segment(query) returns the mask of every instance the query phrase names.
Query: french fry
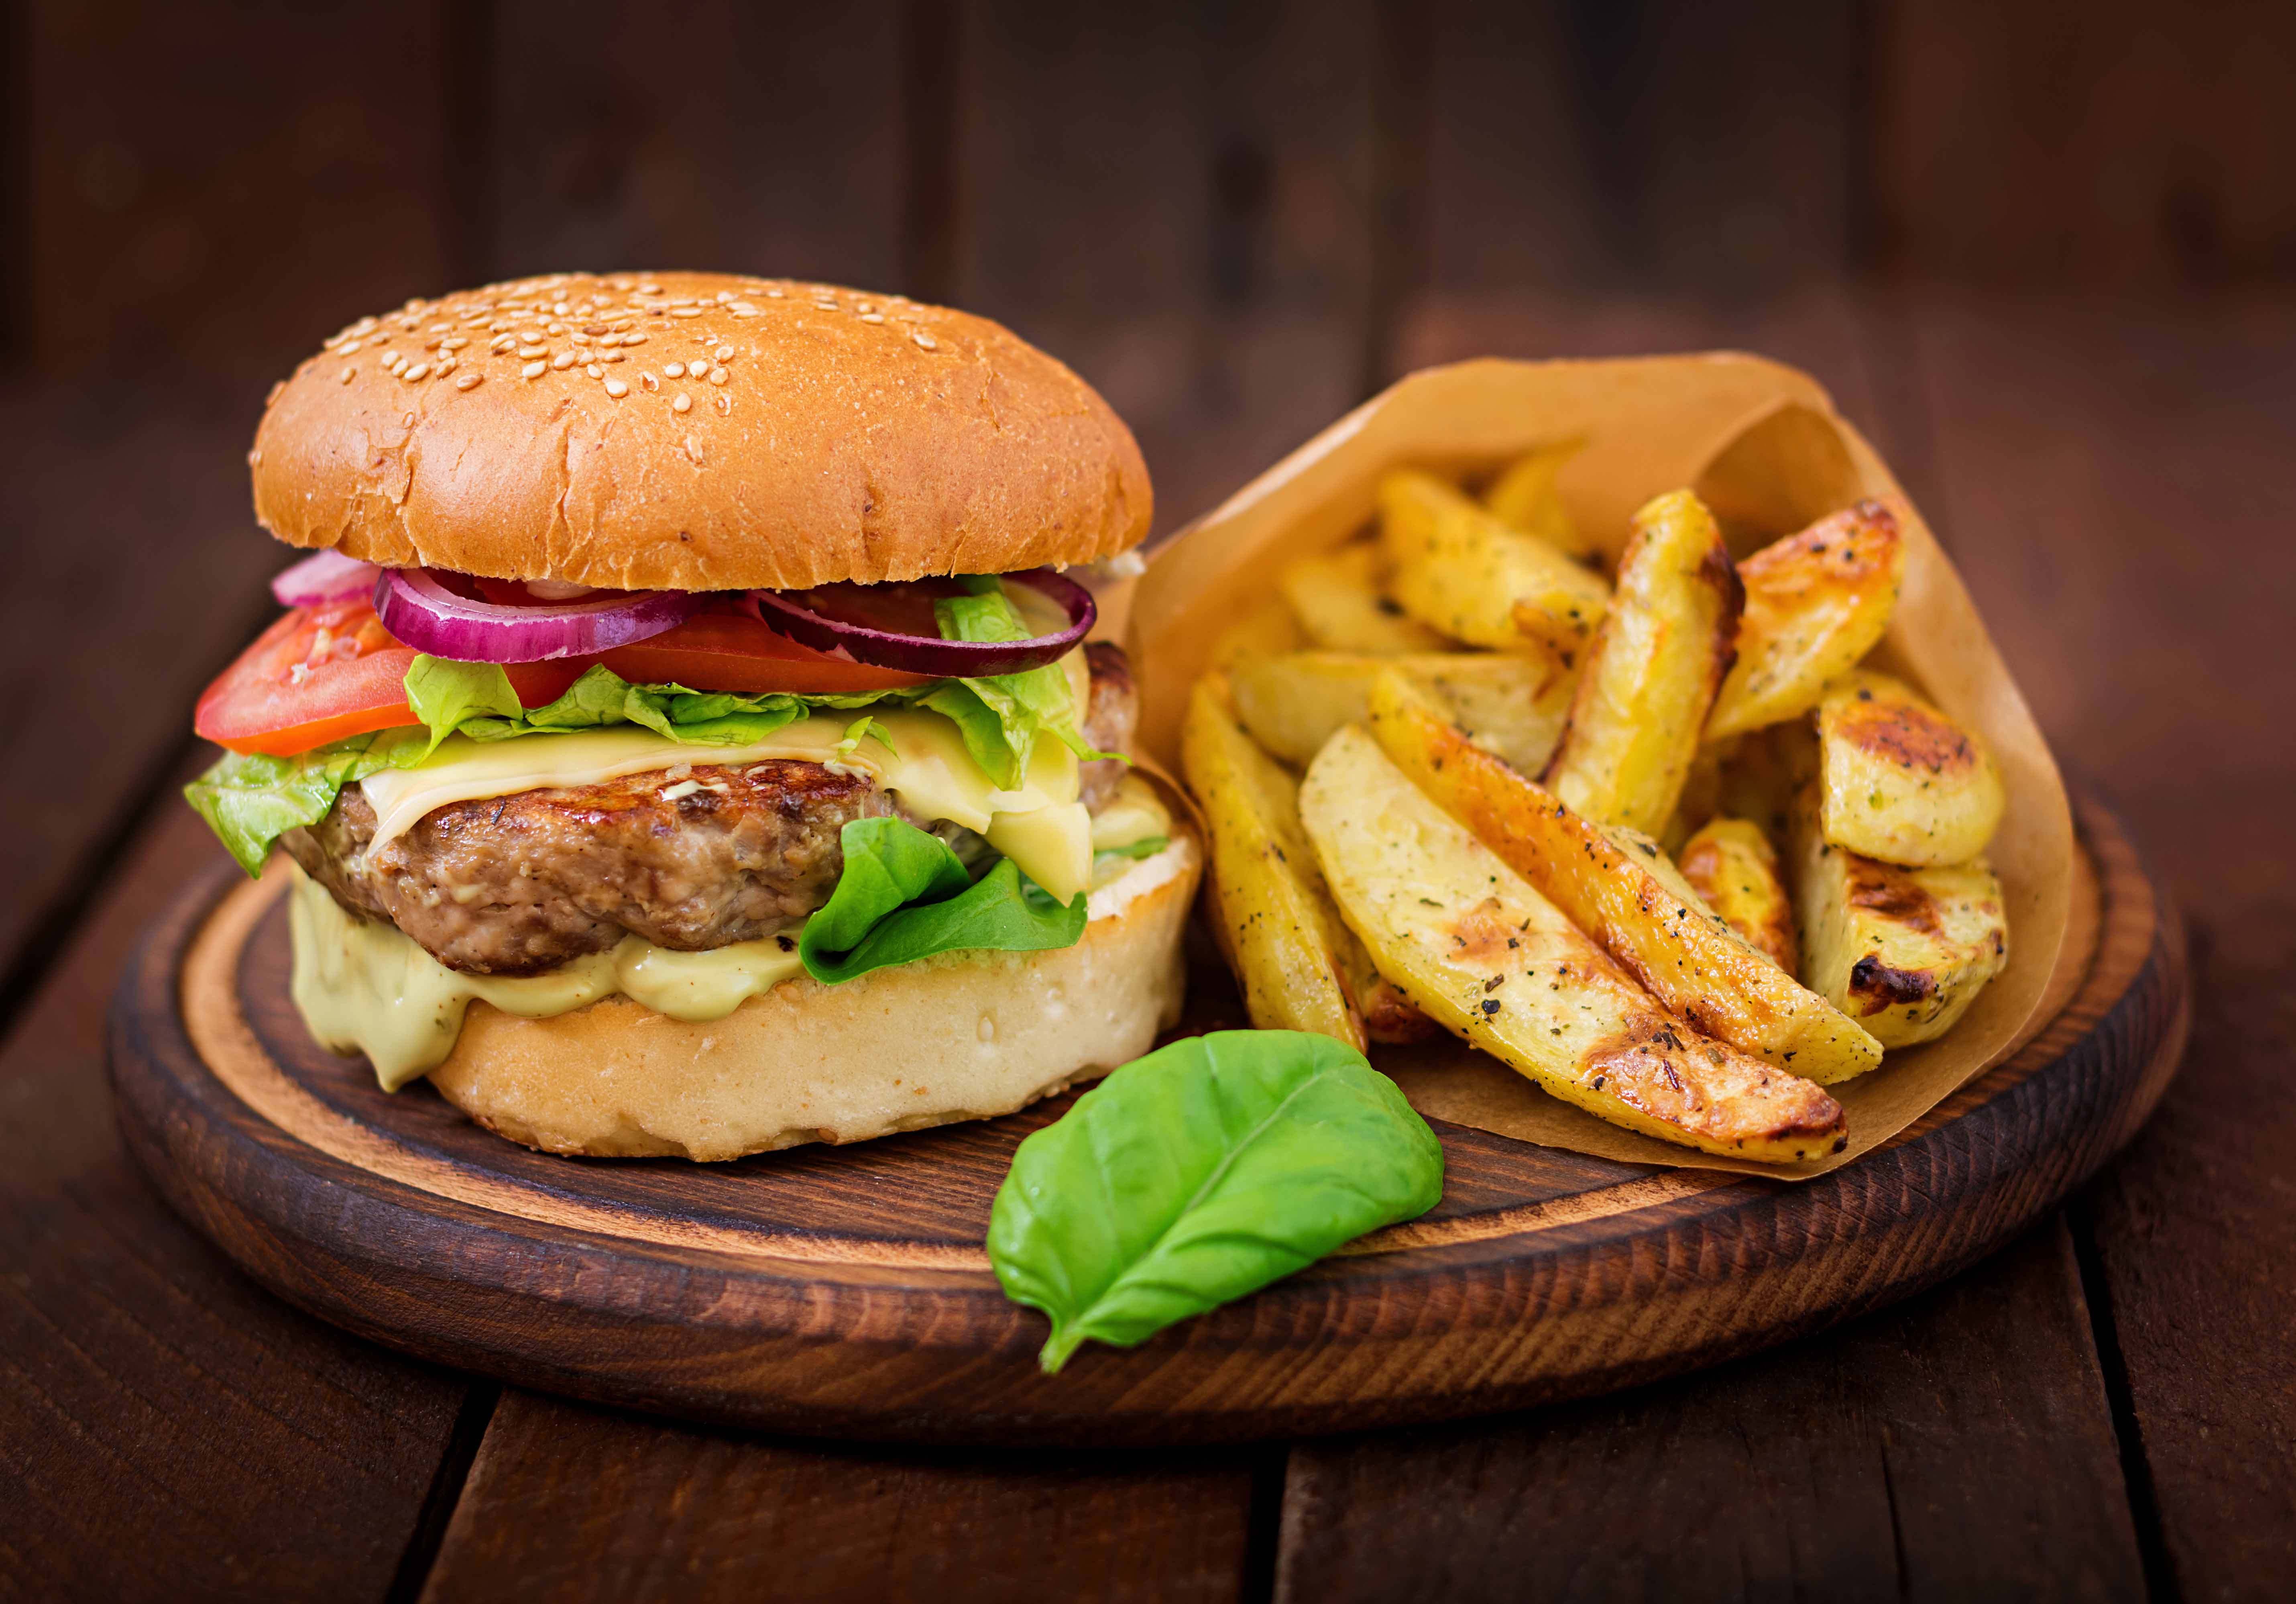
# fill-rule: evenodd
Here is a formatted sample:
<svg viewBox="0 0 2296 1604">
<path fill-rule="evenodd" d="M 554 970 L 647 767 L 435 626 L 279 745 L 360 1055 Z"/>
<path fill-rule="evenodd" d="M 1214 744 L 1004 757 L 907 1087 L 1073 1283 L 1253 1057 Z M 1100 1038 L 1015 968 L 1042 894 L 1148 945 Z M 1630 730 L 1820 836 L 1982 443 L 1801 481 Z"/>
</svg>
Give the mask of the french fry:
<svg viewBox="0 0 2296 1604">
<path fill-rule="evenodd" d="M 1488 653 L 1425 654 L 1390 656 L 1312 652 L 1261 658 L 1237 665 L 1233 674 L 1234 705 L 1244 726 L 1265 750 L 1288 762 L 1303 768 L 1339 727 L 1365 720 L 1372 680 L 1390 665 L 1439 698 L 1473 737 L 1518 767 L 1536 772 L 1552 753 L 1570 706 L 1572 677 L 1549 660 Z"/>
<path fill-rule="evenodd" d="M 1551 654 L 1567 663 L 1574 662 L 1609 605 L 1610 588 L 1601 576 L 1572 561 L 1562 550 L 1507 524 L 1451 485 L 1422 471 L 1400 470 L 1387 474 L 1379 486 L 1382 547 L 1394 566 L 1388 589 L 1411 616 L 1462 641 L 1502 651 Z"/>
<path fill-rule="evenodd" d="M 1575 813 L 1547 791 L 1467 740 L 1436 704 L 1391 672 L 1374 682 L 1369 712 L 1371 734 L 1394 766 L 1596 942 L 1660 1002 L 1710 1036 L 1824 1085 L 1871 1071 L 1882 1059 L 1882 1047 L 1865 1030 L 1744 941 L 1709 909 L 1649 838 L 1623 837 Z"/>
<path fill-rule="evenodd" d="M 1278 596 L 1263 602 L 1220 633 L 1214 644 L 1207 666 L 1218 670 L 1229 670 L 1242 662 L 1302 650 L 1308 643 L 1288 603 Z"/>
<path fill-rule="evenodd" d="M 1592 819 L 1656 835 L 1664 829 L 1687 777 L 1712 700 L 1728 668 L 1744 595 L 1711 514 L 1689 491 L 1677 491 L 1657 498 L 1637 512 L 1620 563 L 1618 588 L 1582 670 L 1568 725 L 1546 774 L 1546 784 L 1574 810 Z"/>
<path fill-rule="evenodd" d="M 1452 645 L 1443 635 L 1406 614 L 1379 587 L 1382 555 L 1375 545 L 1361 543 L 1292 563 L 1280 577 L 1279 586 L 1302 630 L 1314 646 L 1330 650 L 1386 654 L 1439 652 Z"/>
<path fill-rule="evenodd" d="M 1789 1162 L 1822 1156 L 1846 1143 L 1846 1120 L 1838 1103 L 1812 1082 L 1705 1036 L 1657 1003 L 1560 910 L 1415 787 L 1362 728 L 1352 726 L 1335 734 L 1311 766 L 1300 793 L 1301 818 L 1341 909 L 1380 967 L 1424 1014 L 1560 1098 L 1626 1128 L 1704 1151 Z"/>
<path fill-rule="evenodd" d="M 1212 672 L 1194 686 L 1181 734 L 1183 767 L 1188 785 L 1203 806 L 1211 835 L 1208 876 L 1219 942 L 1243 993 L 1247 1011 L 1255 1027 L 1317 1032 L 1362 1049 L 1365 1040 L 1363 1022 L 1350 997 L 1341 944 L 1351 941 L 1340 922 L 1299 820 L 1296 780 L 1257 747 L 1233 719 L 1223 677 Z"/>
<path fill-rule="evenodd" d="M 1803 952 L 1803 976 L 1891 1049 L 1939 1037 L 1955 1024 L 2007 962 L 2007 928 L 2000 882 L 1981 857 L 1964 865 L 1912 868 L 1879 861 L 1826 842 L 1816 826 L 1815 796 L 1796 810 L 1797 907 Z"/>
<path fill-rule="evenodd" d="M 1705 737 L 1710 742 L 1799 716 L 1816 706 L 1828 683 L 1854 668 L 1882 637 L 1902 580 L 1906 552 L 1894 518 L 1885 506 L 1869 499 L 1754 553 L 1736 567 L 1745 591 L 1745 606 L 1736 641 L 1737 657 L 1708 715 Z"/>
<path fill-rule="evenodd" d="M 1892 677 L 1858 670 L 1828 687 L 1816 717 L 1821 763 L 1820 824 L 1826 841 L 1862 855 L 1907 867 L 1948 866 L 1972 860 L 1988 845 L 2006 806 L 2003 781 L 1990 753 L 1979 738 Z"/>
<path fill-rule="evenodd" d="M 1683 877 L 1705 903 L 1742 941 L 1768 958 L 1790 976 L 1798 971 L 1794 908 L 1782 880 L 1775 848 L 1759 826 L 1742 818 L 1714 818 L 1691 835 L 1676 859 Z"/>
<path fill-rule="evenodd" d="M 1483 493 L 1484 507 L 1514 528 L 1539 539 L 1581 562 L 1592 561 L 1599 549 L 1578 531 L 1557 494 L 1556 481 L 1562 467 L 1587 444 L 1584 436 L 1529 451 L 1507 466 Z"/>
</svg>

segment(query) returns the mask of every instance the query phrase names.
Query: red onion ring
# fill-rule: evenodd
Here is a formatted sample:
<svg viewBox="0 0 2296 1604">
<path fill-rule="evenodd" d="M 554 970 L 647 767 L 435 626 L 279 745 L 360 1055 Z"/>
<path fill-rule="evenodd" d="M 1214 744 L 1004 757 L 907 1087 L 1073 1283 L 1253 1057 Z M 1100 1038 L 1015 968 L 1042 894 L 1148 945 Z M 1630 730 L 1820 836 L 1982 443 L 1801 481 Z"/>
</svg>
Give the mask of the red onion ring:
<svg viewBox="0 0 2296 1604">
<path fill-rule="evenodd" d="M 332 549 L 323 549 L 292 565 L 272 579 L 271 588 L 275 599 L 284 607 L 313 606 L 368 591 L 373 587 L 381 572 L 375 565 L 348 557 Z"/>
<path fill-rule="evenodd" d="M 455 594 L 427 569 L 384 570 L 374 588 L 374 607 L 383 627 L 401 643 L 433 655 L 462 662 L 527 662 L 600 653 L 661 634 L 699 613 L 709 598 L 706 592 L 655 591 L 590 601 L 528 606 L 499 605 Z"/>
<path fill-rule="evenodd" d="M 1004 576 L 1006 581 L 1025 586 L 1046 596 L 1067 613 L 1070 625 L 1057 633 L 1014 642 L 964 642 L 885 631 L 826 616 L 772 591 L 751 591 L 766 621 L 775 629 L 817 651 L 845 654 L 856 661 L 881 667 L 942 677 L 982 678 L 1018 672 L 1057 661 L 1085 637 L 1096 620 L 1096 605 L 1086 588 L 1047 567 Z"/>
</svg>

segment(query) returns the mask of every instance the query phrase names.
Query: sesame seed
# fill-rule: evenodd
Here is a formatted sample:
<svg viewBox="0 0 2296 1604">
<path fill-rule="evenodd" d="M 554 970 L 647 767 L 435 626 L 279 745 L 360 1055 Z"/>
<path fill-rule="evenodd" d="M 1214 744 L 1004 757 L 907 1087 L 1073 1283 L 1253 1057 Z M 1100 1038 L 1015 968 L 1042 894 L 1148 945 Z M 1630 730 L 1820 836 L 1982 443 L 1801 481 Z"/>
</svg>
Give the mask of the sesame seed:
<svg viewBox="0 0 2296 1604">
<path fill-rule="evenodd" d="M 622 342 L 619 333 L 608 333 L 601 337 L 597 342 L 602 349 L 614 348 Z"/>
<path fill-rule="evenodd" d="M 639 382 L 642 387 L 648 392 L 657 391 L 659 388 L 659 381 L 651 372 L 640 372 Z"/>
<path fill-rule="evenodd" d="M 702 308 L 689 306 L 670 308 L 670 316 L 685 318 L 688 318 L 701 316 Z"/>
<path fill-rule="evenodd" d="M 529 381 L 537 378 L 548 370 L 548 364 L 538 360 L 527 362 L 521 368 L 521 376 Z"/>
<path fill-rule="evenodd" d="M 427 362 L 417 362 L 402 370 L 399 376 L 402 380 L 409 382 L 418 381 L 427 375 L 430 370 L 430 364 Z"/>
<path fill-rule="evenodd" d="M 548 355 L 547 347 L 540 344 L 529 344 L 521 346 L 518 350 L 518 355 L 522 358 L 531 358 Z"/>
<path fill-rule="evenodd" d="M 609 364 L 622 362 L 627 358 L 626 353 L 617 350 L 600 353 L 598 359 L 601 363 Z"/>
<path fill-rule="evenodd" d="M 602 377 L 603 370 L 601 366 L 595 363 L 586 364 L 585 370 L 586 375 L 594 379 Z"/>
<path fill-rule="evenodd" d="M 611 377 L 604 381 L 603 388 L 609 396 L 617 399 L 626 396 L 630 387 L 619 378 Z"/>
<path fill-rule="evenodd" d="M 916 344 L 927 350 L 936 350 L 938 343 L 931 334 L 922 330 L 918 330 L 914 333 L 913 337 Z"/>
<path fill-rule="evenodd" d="M 886 320 L 883 315 L 873 312 L 862 314 L 857 320 L 867 324 L 881 325 L 885 324 Z"/>
<path fill-rule="evenodd" d="M 732 408 L 732 398 L 727 394 L 721 392 L 714 398 L 716 408 L 721 415 L 729 415 Z"/>
<path fill-rule="evenodd" d="M 476 387 L 483 382 L 484 374 L 476 371 L 467 371 L 455 377 L 455 385 L 457 390 L 466 391 Z"/>
<path fill-rule="evenodd" d="M 266 407 L 274 403 L 285 388 L 285 381 L 276 381 L 266 394 Z"/>
<path fill-rule="evenodd" d="M 458 350 L 466 347 L 471 342 L 465 338 L 457 336 L 445 339 L 440 341 L 441 349 L 451 351 Z"/>
<path fill-rule="evenodd" d="M 550 365 L 553 368 L 562 371 L 573 366 L 576 360 L 576 354 L 570 350 L 559 353 L 551 359 Z"/>
<path fill-rule="evenodd" d="M 262 458 L 260 448 L 250 449 L 247 455 L 247 461 L 250 466 L 256 466 L 260 465 Z"/>
<path fill-rule="evenodd" d="M 647 335 L 642 332 L 633 330 L 624 333 L 620 337 L 620 343 L 625 346 L 639 345 L 646 342 Z"/>
<path fill-rule="evenodd" d="M 729 361 L 735 356 L 735 348 L 730 344 L 719 344 L 713 353 L 718 361 L 722 362 Z"/>
<path fill-rule="evenodd" d="M 570 303 L 562 300 L 555 302 L 551 308 L 552 314 L 562 317 L 570 312 Z"/>
<path fill-rule="evenodd" d="M 666 376 L 674 379 L 683 377 L 685 371 L 685 365 L 681 362 L 673 361 L 666 365 L 663 371 Z"/>
<path fill-rule="evenodd" d="M 778 287 L 768 287 L 765 292 L 766 296 L 770 299 L 785 299 L 785 292 Z"/>
<path fill-rule="evenodd" d="M 570 333 L 568 337 L 574 343 L 578 345 L 586 345 L 589 343 L 590 336 L 578 329 Z"/>
<path fill-rule="evenodd" d="M 362 343 L 358 339 L 352 339 L 344 341 L 338 349 L 339 354 L 348 356 L 355 353 L 361 349 Z"/>
<path fill-rule="evenodd" d="M 658 283 L 644 282 L 637 286 L 639 292 L 647 295 L 660 295 L 662 288 Z"/>
<path fill-rule="evenodd" d="M 356 367 L 349 366 L 345 366 L 339 375 L 340 382 L 347 384 L 351 382 L 356 374 Z"/>
<path fill-rule="evenodd" d="M 680 392 L 674 397 L 672 403 L 673 410 L 677 413 L 682 414 L 688 412 L 692 407 L 691 398 L 684 392 Z"/>
<path fill-rule="evenodd" d="M 410 410 L 403 414 L 401 420 L 402 427 L 412 428 L 415 423 L 417 415 L 415 412 Z"/>
<path fill-rule="evenodd" d="M 728 381 L 729 370 L 721 365 L 711 369 L 708 375 L 709 382 L 714 385 L 725 385 Z"/>
<path fill-rule="evenodd" d="M 433 372 L 442 376 L 453 371 L 458 365 L 457 359 L 451 356 L 445 356 L 434 365 Z"/>
</svg>

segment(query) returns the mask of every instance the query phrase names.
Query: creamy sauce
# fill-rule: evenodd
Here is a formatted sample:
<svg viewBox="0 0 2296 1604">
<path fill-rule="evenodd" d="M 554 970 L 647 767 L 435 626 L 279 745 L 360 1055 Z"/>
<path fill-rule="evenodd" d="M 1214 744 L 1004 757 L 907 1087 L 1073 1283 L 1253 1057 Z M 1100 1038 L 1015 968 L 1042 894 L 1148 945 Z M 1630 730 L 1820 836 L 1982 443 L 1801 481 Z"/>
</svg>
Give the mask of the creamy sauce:
<svg viewBox="0 0 2296 1604">
<path fill-rule="evenodd" d="M 674 1019 L 703 1021 L 725 1017 L 749 998 L 803 973 L 794 934 L 698 952 L 670 950 L 629 934 L 615 947 L 533 977 L 489 977 L 451 971 L 392 925 L 351 917 L 327 891 L 295 868 L 290 896 L 293 999 L 316 1039 L 334 1051 L 366 1051 L 383 1089 L 392 1090 L 438 1066 L 451 1053 L 469 1003 L 478 999 L 511 1014 L 537 1018 L 561 1015 L 619 992 Z"/>
</svg>

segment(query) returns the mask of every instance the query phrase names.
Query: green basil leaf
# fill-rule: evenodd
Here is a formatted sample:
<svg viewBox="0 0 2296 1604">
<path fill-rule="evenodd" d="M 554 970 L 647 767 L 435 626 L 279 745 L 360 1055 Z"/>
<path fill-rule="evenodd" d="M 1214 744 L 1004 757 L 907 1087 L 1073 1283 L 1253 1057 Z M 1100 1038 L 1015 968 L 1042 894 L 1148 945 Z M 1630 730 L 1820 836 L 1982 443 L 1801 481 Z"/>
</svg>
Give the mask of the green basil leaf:
<svg viewBox="0 0 2296 1604">
<path fill-rule="evenodd" d="M 1440 1144 L 1394 1084 L 1349 1046 L 1318 1034 L 1236 1030 L 1181 1040 L 1116 1070 L 1055 1123 L 1022 1141 L 993 1205 L 987 1250 L 1007 1297 L 1046 1313 L 1054 1328 L 1039 1356 L 1046 1372 L 1056 1372 L 1085 1339 L 1132 1346 L 1174 1322 L 1242 1296 L 1302 1268 L 1365 1232 L 1425 1213 L 1441 1197 L 1443 1164 Z"/>
<path fill-rule="evenodd" d="M 840 834 L 845 865 L 829 901 L 808 919 L 800 937 L 800 955 L 809 974 L 826 983 L 838 983 L 872 971 L 947 951 L 987 950 L 1026 951 L 1071 946 L 1080 940 L 1089 914 L 1084 896 L 1064 909 L 1023 878 L 1013 860 L 1002 858 L 976 883 L 942 840 L 897 818 L 850 821 Z"/>
</svg>

